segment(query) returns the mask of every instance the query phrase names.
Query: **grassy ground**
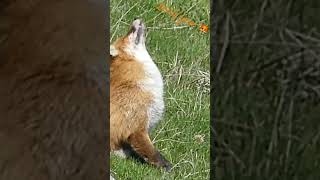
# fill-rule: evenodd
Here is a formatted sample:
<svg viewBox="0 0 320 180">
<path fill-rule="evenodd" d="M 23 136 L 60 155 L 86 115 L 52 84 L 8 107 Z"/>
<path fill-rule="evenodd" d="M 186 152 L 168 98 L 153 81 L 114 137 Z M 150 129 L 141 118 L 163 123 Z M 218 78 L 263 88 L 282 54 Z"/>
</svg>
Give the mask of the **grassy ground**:
<svg viewBox="0 0 320 180">
<path fill-rule="evenodd" d="M 143 165 L 131 159 L 122 159 L 112 155 L 111 158 L 111 173 L 118 179 L 209 179 L 209 147 L 210 143 L 209 130 L 209 55 L 209 33 L 204 33 L 199 30 L 200 23 L 209 24 L 209 0 L 204 0 L 192 3 L 181 0 L 172 2 L 168 1 L 162 2 L 170 9 L 195 22 L 197 26 L 191 27 L 186 24 L 176 25 L 174 20 L 168 14 L 159 12 L 156 7 L 162 1 L 118 1 L 112 0 L 110 4 L 111 8 L 111 43 L 120 36 L 126 34 L 129 26 L 135 17 L 142 18 L 145 22 L 148 29 L 147 36 L 147 47 L 156 64 L 157 64 L 164 77 L 165 85 L 165 97 L 166 107 L 165 116 L 163 120 L 153 131 L 151 135 L 156 146 L 168 160 L 173 163 L 173 171 L 169 173 L 164 172 L 147 165 Z"/>
<path fill-rule="evenodd" d="M 216 157 L 215 161 L 217 179 L 274 180 L 280 179 L 285 180 L 296 180 L 303 179 L 307 180 L 320 179 L 320 158 L 319 154 L 320 144 L 320 126 L 319 122 L 320 116 L 320 53 L 319 49 L 320 35 L 319 29 L 320 25 L 319 17 L 315 15 L 320 6 L 320 2 L 316 0 L 300 1 L 290 0 L 244 1 L 230 0 L 226 1 L 218 0 L 216 4 L 218 25 L 218 31 L 217 35 L 219 60 L 216 64 L 215 84 L 214 88 L 215 92 L 213 107 L 217 107 L 214 113 L 217 142 L 215 150 Z"/>
</svg>

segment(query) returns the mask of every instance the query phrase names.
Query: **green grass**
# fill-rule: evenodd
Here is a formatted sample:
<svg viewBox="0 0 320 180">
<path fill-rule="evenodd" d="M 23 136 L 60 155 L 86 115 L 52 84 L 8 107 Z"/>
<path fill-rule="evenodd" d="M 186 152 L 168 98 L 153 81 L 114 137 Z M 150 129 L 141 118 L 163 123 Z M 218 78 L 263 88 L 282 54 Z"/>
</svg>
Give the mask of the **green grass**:
<svg viewBox="0 0 320 180">
<path fill-rule="evenodd" d="M 147 27 L 147 47 L 150 54 L 160 70 L 164 78 L 165 86 L 165 97 L 166 109 L 163 120 L 151 133 L 151 137 L 155 145 L 160 151 L 173 165 L 173 170 L 169 173 L 162 171 L 151 166 L 139 163 L 131 159 L 122 159 L 111 154 L 111 172 L 116 179 L 209 179 L 209 148 L 210 144 L 209 129 L 209 107 L 210 109 L 209 94 L 210 83 L 209 76 L 209 33 L 204 33 L 199 30 L 200 23 L 209 24 L 209 0 L 204 0 L 192 3 L 181 0 L 172 2 L 170 1 L 118 1 L 112 0 L 110 4 L 111 12 L 111 43 L 115 41 L 117 38 L 126 34 L 132 21 L 137 17 L 143 19 Z M 174 20 L 167 14 L 161 12 L 155 8 L 161 2 L 174 11 L 195 22 L 197 26 L 191 27 L 186 24 L 181 24 L 177 27 Z"/>
</svg>

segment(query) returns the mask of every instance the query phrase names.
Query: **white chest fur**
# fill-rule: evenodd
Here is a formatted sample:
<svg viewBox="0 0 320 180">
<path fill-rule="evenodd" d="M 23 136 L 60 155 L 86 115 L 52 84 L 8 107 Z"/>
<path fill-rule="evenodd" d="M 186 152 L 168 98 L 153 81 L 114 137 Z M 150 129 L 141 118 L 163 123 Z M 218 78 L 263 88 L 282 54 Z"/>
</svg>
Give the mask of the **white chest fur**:
<svg viewBox="0 0 320 180">
<path fill-rule="evenodd" d="M 164 110 L 163 91 L 163 82 L 161 74 L 159 70 L 153 61 L 145 47 L 135 47 L 137 48 L 133 50 L 131 49 L 127 49 L 127 52 L 132 55 L 140 62 L 144 65 L 144 69 L 146 74 L 146 78 L 140 82 L 139 82 L 142 89 L 153 94 L 153 101 L 148 110 L 148 113 L 149 123 L 147 126 L 148 130 L 149 129 L 153 128 L 161 118 Z"/>
</svg>

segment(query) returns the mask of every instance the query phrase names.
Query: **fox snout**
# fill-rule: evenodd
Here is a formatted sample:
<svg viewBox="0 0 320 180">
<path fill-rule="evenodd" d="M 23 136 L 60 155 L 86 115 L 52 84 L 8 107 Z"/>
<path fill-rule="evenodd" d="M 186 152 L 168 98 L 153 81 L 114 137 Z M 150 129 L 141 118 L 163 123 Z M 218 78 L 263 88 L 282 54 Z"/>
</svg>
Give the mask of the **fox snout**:
<svg viewBox="0 0 320 180">
<path fill-rule="evenodd" d="M 135 20 L 134 20 L 129 31 L 127 36 L 129 41 L 129 44 L 136 46 L 145 46 L 145 26 L 142 20 L 141 19 L 137 19 Z"/>
<path fill-rule="evenodd" d="M 138 19 L 134 20 L 126 36 L 123 37 L 118 39 L 115 43 L 110 46 L 110 54 L 111 58 L 122 54 L 131 54 L 140 50 L 144 50 L 146 49 L 145 42 L 145 26 L 142 20 L 141 19 Z"/>
</svg>

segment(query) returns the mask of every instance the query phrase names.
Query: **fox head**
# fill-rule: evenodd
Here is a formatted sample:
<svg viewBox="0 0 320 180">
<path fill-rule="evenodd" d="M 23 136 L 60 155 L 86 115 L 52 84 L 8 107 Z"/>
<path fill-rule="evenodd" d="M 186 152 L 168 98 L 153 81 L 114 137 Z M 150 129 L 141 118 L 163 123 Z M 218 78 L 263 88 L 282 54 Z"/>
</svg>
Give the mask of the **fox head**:
<svg viewBox="0 0 320 180">
<path fill-rule="evenodd" d="M 142 20 L 138 19 L 134 20 L 126 36 L 120 38 L 114 43 L 110 46 L 110 55 L 113 57 L 120 56 L 123 54 L 127 55 L 129 54 L 133 55 L 135 52 L 140 51 L 146 51 L 145 40 L 145 26 Z"/>
</svg>

